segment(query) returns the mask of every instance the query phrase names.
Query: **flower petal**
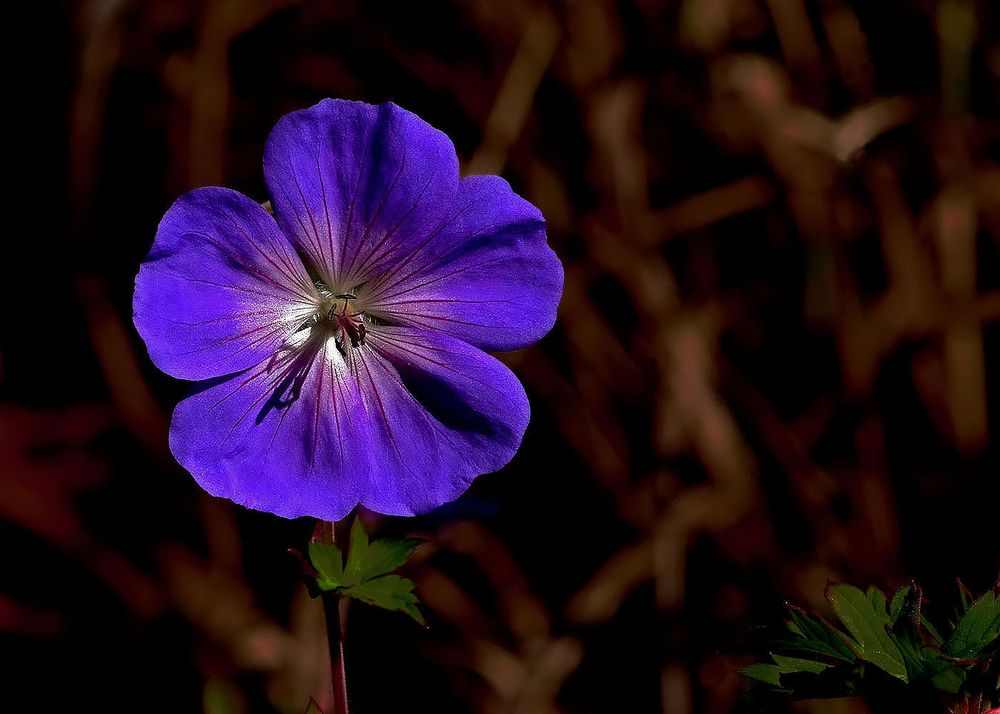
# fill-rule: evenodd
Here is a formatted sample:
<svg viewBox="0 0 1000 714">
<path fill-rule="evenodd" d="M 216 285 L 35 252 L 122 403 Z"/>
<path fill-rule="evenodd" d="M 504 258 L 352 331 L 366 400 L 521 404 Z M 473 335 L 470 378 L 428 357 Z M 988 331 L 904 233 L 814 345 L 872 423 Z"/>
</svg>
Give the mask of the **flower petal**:
<svg viewBox="0 0 1000 714">
<path fill-rule="evenodd" d="M 327 520 L 343 519 L 365 494 L 371 465 L 367 446 L 371 439 L 364 405 L 331 339 L 321 340 L 302 332 L 297 344 L 245 372 L 198 385 L 195 391 L 175 407 L 170 429 L 170 449 L 180 464 L 189 471 L 207 492 L 245 506 L 289 518 L 308 515 Z"/>
<path fill-rule="evenodd" d="M 151 250 L 136 276 L 133 306 L 135 326 L 145 341 L 152 361 L 163 371 L 175 377 L 193 380 L 214 377 L 246 369 L 270 355 L 312 314 L 319 298 L 301 261 L 270 215 L 249 198 L 229 189 L 210 187 L 197 189 L 179 198 L 162 218 Z"/>
<path fill-rule="evenodd" d="M 372 433 L 380 437 L 372 444 L 374 469 L 363 504 L 372 510 L 393 515 L 416 515 L 459 497 L 475 477 L 501 469 L 512 458 L 520 444 L 529 419 L 530 407 L 522 385 L 508 368 L 493 357 L 451 336 L 417 328 L 380 326 L 369 331 L 368 349 L 356 369 L 359 386 L 375 404 Z"/>
<path fill-rule="evenodd" d="M 377 512 L 398 515 L 417 515 L 460 496 L 476 476 L 498 470 L 514 455 L 526 427 L 530 410 L 524 391 L 514 375 L 498 361 L 459 340 L 423 330 L 380 326 L 369 333 L 367 345 L 342 355 L 331 338 L 303 336 L 301 345 L 245 372 L 208 383 L 178 405 L 171 426 L 171 451 L 209 493 L 285 517 L 311 516 L 329 520 L 342 519 L 358 502 Z"/>
<path fill-rule="evenodd" d="M 425 235 L 437 225 L 454 198 L 458 182 L 458 162 L 451 139 L 415 115 L 391 103 L 375 106 L 359 102 L 326 99 L 310 108 L 288 114 L 279 121 L 266 142 L 264 162 L 265 177 L 279 224 L 307 255 L 330 286 L 345 291 L 364 281 L 374 266 L 399 252 L 399 243 Z"/>
<path fill-rule="evenodd" d="M 265 152 L 265 174 L 280 226 L 296 241 L 331 287 L 341 291 L 356 289 L 364 307 L 392 324 L 434 328 L 489 350 L 515 349 L 536 341 L 552 327 L 563 281 L 562 266 L 546 243 L 544 218 L 537 208 L 514 193 L 504 180 L 493 175 L 458 179 L 458 166 L 452 141 L 418 117 L 390 103 L 377 106 L 340 100 L 325 100 L 310 108 L 285 116 L 272 131 Z"/>
<path fill-rule="evenodd" d="M 527 346 L 544 336 L 553 326 L 564 280 L 561 262 L 547 245 L 544 218 L 536 207 L 513 192 L 507 182 L 496 176 L 473 176 L 462 179 L 452 212 L 430 242 L 366 285 L 365 307 L 371 314 L 393 324 L 418 326 L 447 332 L 485 350 L 509 350 Z"/>
</svg>

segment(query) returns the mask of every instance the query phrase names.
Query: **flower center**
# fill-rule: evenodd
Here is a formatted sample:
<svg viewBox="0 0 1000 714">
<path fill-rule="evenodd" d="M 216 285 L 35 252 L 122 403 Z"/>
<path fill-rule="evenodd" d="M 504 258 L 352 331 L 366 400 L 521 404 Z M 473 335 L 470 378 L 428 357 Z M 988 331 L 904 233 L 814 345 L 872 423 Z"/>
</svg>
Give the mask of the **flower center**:
<svg viewBox="0 0 1000 714">
<path fill-rule="evenodd" d="M 350 292 L 345 292 L 334 295 L 324 302 L 325 319 L 329 326 L 339 333 L 338 338 L 338 346 L 342 351 L 349 340 L 352 347 L 357 348 L 364 344 L 367 330 L 364 323 L 365 317 L 364 313 L 356 309 L 357 294 Z"/>
<path fill-rule="evenodd" d="M 359 348 L 365 345 L 368 332 L 372 326 L 385 324 L 385 322 L 366 312 L 363 292 L 364 283 L 346 288 L 342 286 L 330 287 L 322 280 L 314 276 L 314 284 L 321 300 L 315 307 L 315 311 L 300 329 L 311 330 L 314 335 L 327 339 L 332 336 L 338 351 L 346 357 L 348 348 Z"/>
</svg>

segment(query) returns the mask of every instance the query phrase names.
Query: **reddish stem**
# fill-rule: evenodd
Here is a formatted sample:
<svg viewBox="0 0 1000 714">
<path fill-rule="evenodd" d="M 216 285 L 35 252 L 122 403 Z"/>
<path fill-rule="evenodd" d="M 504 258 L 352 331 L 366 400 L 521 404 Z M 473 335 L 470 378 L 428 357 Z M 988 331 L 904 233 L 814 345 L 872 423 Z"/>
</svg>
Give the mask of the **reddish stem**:
<svg viewBox="0 0 1000 714">
<path fill-rule="evenodd" d="M 345 600 L 332 593 L 324 593 L 322 597 L 326 616 L 334 699 L 334 714 L 349 714 L 347 687 L 344 653 L 344 610 Z"/>
<path fill-rule="evenodd" d="M 349 714 L 344 649 L 345 620 L 346 600 L 331 592 L 324 592 L 321 597 L 323 602 L 326 621 L 327 637 L 329 646 L 334 705 L 333 714 Z M 333 545 L 336 540 L 336 523 L 318 520 L 315 525 L 312 540 Z"/>
</svg>

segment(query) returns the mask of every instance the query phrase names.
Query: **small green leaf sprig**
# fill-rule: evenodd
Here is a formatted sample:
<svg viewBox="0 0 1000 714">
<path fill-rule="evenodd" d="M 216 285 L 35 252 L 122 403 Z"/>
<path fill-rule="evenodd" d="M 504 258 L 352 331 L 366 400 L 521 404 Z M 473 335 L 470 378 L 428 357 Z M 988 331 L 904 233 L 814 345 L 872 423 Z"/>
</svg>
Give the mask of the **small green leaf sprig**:
<svg viewBox="0 0 1000 714">
<path fill-rule="evenodd" d="M 331 592 L 342 597 L 352 598 L 383 609 L 403 612 L 422 626 L 426 626 L 426 621 L 418 608 L 419 598 L 413 593 L 414 581 L 392 573 L 409 560 L 419 541 L 411 539 L 399 540 L 384 539 L 370 540 L 360 520 L 356 519 L 351 528 L 346 560 L 344 552 L 334 543 L 311 541 L 308 546 L 308 560 L 315 572 L 314 586 L 320 593 Z"/>
<path fill-rule="evenodd" d="M 818 615 L 790 605 L 786 631 L 770 639 L 767 644 L 770 661 L 753 664 L 740 670 L 742 675 L 759 683 L 751 697 L 762 702 L 784 699 L 826 698 L 857 695 L 874 688 L 897 685 L 934 689 L 967 710 L 969 702 L 976 702 L 976 711 L 985 711 L 1000 701 L 1000 585 L 976 599 L 960 586 L 960 602 L 951 628 L 939 631 L 922 611 L 923 592 L 914 584 L 902 587 L 890 597 L 874 586 L 865 592 L 852 585 L 841 583 L 828 585 L 826 597 L 841 626 L 834 626 Z"/>
</svg>

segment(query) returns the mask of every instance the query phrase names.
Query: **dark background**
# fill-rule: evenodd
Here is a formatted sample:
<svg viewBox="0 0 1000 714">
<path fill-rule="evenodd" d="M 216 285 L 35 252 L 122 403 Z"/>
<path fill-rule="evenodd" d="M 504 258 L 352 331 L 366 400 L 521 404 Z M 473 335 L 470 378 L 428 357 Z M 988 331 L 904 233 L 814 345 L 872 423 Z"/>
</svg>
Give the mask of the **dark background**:
<svg viewBox="0 0 1000 714">
<path fill-rule="evenodd" d="M 504 357 L 527 386 L 534 413 L 522 450 L 504 472 L 479 479 L 465 498 L 425 518 L 371 520 L 385 534 L 423 533 L 428 539 L 411 568 L 431 626 L 425 632 L 398 614 L 353 607 L 348 622 L 348 673 L 356 712 L 728 712 L 737 705 L 739 642 L 754 625 L 780 622 L 783 601 L 819 608 L 829 579 L 892 587 L 914 577 L 942 618 L 950 611 L 957 576 L 978 592 L 994 584 L 1000 564 L 1000 369 L 1000 16 L 989 0 L 737 0 L 322 2 L 307 0 L 29 2 L 6 26 L 16 51 L 7 63 L 6 211 L 0 321 L 0 711 L 302 712 L 311 696 L 327 701 L 323 610 L 306 595 L 288 548 L 302 547 L 312 527 L 207 498 L 166 451 L 166 424 L 186 386 L 155 371 L 130 323 L 131 283 L 164 211 L 178 194 L 200 185 L 227 185 L 263 201 L 262 145 L 278 117 L 328 96 L 399 103 L 451 135 L 467 173 L 500 173 L 548 216 L 550 242 L 565 262 L 567 281 L 558 325 L 540 345 Z M 803 712 L 903 711 L 900 701 L 803 704 Z M 944 711 L 927 698 L 906 703 L 907 711 Z"/>
</svg>

